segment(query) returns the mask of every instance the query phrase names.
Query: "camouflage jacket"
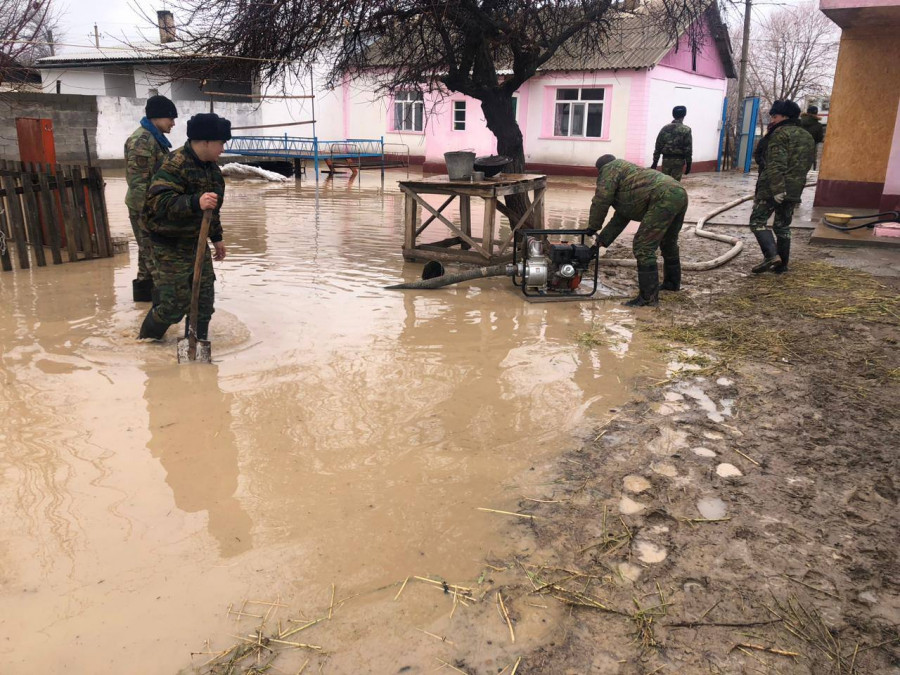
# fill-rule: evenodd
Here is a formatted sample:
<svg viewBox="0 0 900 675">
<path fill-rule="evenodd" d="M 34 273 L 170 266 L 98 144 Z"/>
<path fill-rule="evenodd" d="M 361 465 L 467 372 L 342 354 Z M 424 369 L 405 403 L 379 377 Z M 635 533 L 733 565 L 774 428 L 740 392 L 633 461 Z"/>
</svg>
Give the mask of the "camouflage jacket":
<svg viewBox="0 0 900 675">
<path fill-rule="evenodd" d="M 125 202 L 130 211 L 140 213 L 143 209 L 146 197 L 146 193 L 153 175 L 160 166 L 168 153 L 146 128 L 139 126 L 126 141 L 124 148 L 124 153 L 126 165 L 126 179 L 128 187 Z"/>
<path fill-rule="evenodd" d="M 653 163 L 656 164 L 660 155 L 667 156 L 683 157 L 689 163 L 692 158 L 692 133 L 690 127 L 677 120 L 664 126 L 660 131 L 657 137 L 654 152 Z"/>
<path fill-rule="evenodd" d="M 214 192 L 219 195 L 219 201 L 211 219 L 209 237 L 212 242 L 222 241 L 223 235 L 219 214 L 224 198 L 225 182 L 217 163 L 201 161 L 193 151 L 189 140 L 183 147 L 169 154 L 153 177 L 148 191 L 144 212 L 146 219 L 146 227 L 154 241 L 162 239 L 198 238 L 202 217 L 202 211 L 199 205 L 200 196 L 206 192 Z"/>
<path fill-rule="evenodd" d="M 592 200 L 588 224 L 588 229 L 599 231 L 611 206 L 615 209 L 615 214 L 610 224 L 642 219 L 652 202 L 660 197 L 660 192 L 668 188 L 682 189 L 679 183 L 671 177 L 652 169 L 643 168 L 624 160 L 616 159 L 603 166 L 598 175 L 595 195 Z"/>
<path fill-rule="evenodd" d="M 819 120 L 818 116 L 805 113 L 802 113 L 800 117 L 800 124 L 805 130 L 811 134 L 816 144 L 822 143 L 824 139 L 824 127 Z"/>
<path fill-rule="evenodd" d="M 792 202 L 800 202 L 803 188 L 806 182 L 807 174 L 812 166 L 816 145 L 811 135 L 800 126 L 799 120 L 791 119 L 772 126 L 760 142 L 754 155 L 760 170 L 756 188 L 757 199 L 770 199 L 779 193 L 786 193 L 786 200 Z"/>
</svg>

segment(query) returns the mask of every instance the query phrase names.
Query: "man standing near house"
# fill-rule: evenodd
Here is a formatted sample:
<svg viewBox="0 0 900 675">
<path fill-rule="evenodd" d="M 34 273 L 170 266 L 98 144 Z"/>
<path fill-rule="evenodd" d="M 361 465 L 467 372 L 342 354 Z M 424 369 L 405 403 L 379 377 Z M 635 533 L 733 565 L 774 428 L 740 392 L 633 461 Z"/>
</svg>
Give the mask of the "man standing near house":
<svg viewBox="0 0 900 675">
<path fill-rule="evenodd" d="M 193 268 L 204 210 L 213 211 L 208 237 L 216 253 L 211 257 L 207 242 L 202 243 L 205 253 L 201 274 L 197 334 L 197 339 L 208 340 L 208 328 L 214 308 L 214 276 L 212 260 L 223 261 L 226 253 L 219 214 L 224 196 L 225 182 L 217 163 L 226 142 L 231 139 L 231 122 L 213 113 L 203 113 L 192 116 L 187 124 L 187 143 L 167 156 L 162 165 L 154 175 L 148 190 L 144 213 L 147 232 L 151 243 L 152 260 L 160 303 L 150 308 L 140 329 L 139 338 L 162 339 L 169 326 L 178 323 L 190 310 Z"/>
<path fill-rule="evenodd" d="M 145 108 L 145 116 L 138 127 L 126 141 L 124 150 L 128 188 L 125 201 L 128 208 L 131 225 L 138 248 L 138 265 L 137 278 L 132 281 L 133 300 L 139 303 L 153 300 L 153 279 L 149 240 L 141 220 L 147 191 L 152 177 L 172 147 L 165 135 L 171 132 L 178 114 L 175 104 L 165 96 L 155 95 L 148 99 Z"/>
<path fill-rule="evenodd" d="M 819 146 L 824 142 L 824 126 L 821 124 L 817 106 L 808 106 L 807 111 L 800 116 L 800 124 L 813 138 L 816 144 L 815 149 L 812 168 L 817 170 L 817 165 Z"/>
<path fill-rule="evenodd" d="M 686 113 L 686 106 L 677 106 L 672 110 L 673 121 L 662 128 L 659 133 L 656 140 L 653 161 L 651 168 L 656 170 L 660 156 L 662 156 L 662 172 L 678 181 L 685 175 L 689 174 L 692 166 L 692 135 L 691 128 L 683 123 Z"/>
<path fill-rule="evenodd" d="M 656 250 L 661 249 L 664 259 L 663 290 L 680 291 L 681 273 L 678 239 L 688 204 L 687 192 L 676 180 L 657 171 L 640 167 L 610 155 L 604 155 L 597 160 L 598 175 L 596 192 L 591 205 L 587 230 L 594 234 L 602 225 L 611 206 L 615 211 L 613 217 L 597 236 L 595 242 L 602 255 L 632 219 L 642 221 L 633 239 L 633 249 L 638 268 L 639 296 L 625 303 L 628 306 L 657 306 L 660 287 L 658 273 Z"/>
<path fill-rule="evenodd" d="M 759 168 L 759 173 L 750 221 L 750 228 L 757 240 L 764 257 L 764 261 L 752 268 L 752 273 L 761 273 L 770 270 L 780 273 L 787 271 L 791 245 L 791 233 L 790 226 L 794 209 L 801 200 L 801 195 L 812 163 L 815 150 L 815 142 L 810 134 L 803 129 L 799 121 L 800 107 L 792 101 L 775 100 L 769 112 L 771 120 L 767 132 L 758 144 L 754 156 Z M 768 219 L 774 213 L 773 229 L 767 229 Z"/>
</svg>

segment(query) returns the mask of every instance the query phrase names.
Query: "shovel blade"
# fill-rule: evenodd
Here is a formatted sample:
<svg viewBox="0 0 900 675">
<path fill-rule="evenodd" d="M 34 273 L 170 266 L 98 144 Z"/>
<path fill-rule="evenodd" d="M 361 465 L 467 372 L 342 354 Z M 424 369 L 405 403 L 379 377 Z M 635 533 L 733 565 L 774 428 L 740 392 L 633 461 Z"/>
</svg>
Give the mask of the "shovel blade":
<svg viewBox="0 0 900 675">
<path fill-rule="evenodd" d="M 193 361 L 205 363 L 211 363 L 211 342 L 207 340 L 196 340 L 196 353 L 192 357 L 190 347 L 190 338 L 179 338 L 177 342 L 177 359 L 178 363 L 184 363 Z"/>
</svg>

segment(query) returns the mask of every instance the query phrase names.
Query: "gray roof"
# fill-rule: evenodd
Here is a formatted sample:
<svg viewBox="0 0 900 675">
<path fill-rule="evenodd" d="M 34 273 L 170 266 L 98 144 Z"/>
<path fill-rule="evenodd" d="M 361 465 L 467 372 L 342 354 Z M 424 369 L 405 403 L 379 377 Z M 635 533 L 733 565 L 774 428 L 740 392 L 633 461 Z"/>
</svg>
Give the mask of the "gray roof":
<svg viewBox="0 0 900 675">
<path fill-rule="evenodd" d="M 54 68 L 87 66 L 109 64 L 153 63 L 169 62 L 185 58 L 175 51 L 182 43 L 176 42 L 162 45 L 147 42 L 135 45 L 105 46 L 85 51 L 66 53 L 42 58 L 37 60 L 35 67 L 43 69 Z"/>
<path fill-rule="evenodd" d="M 615 19 L 610 27 L 604 47 L 585 56 L 568 52 L 564 46 L 546 63 L 539 69 L 543 72 L 564 71 L 635 69 L 646 69 L 654 67 L 672 50 L 676 42 L 654 25 L 649 15 L 640 11 L 633 13 L 624 13 Z M 727 77 L 737 77 L 727 31 L 714 1 L 705 12 L 710 28 L 711 37 L 716 45 Z M 679 34 L 686 32 L 686 27 Z"/>
</svg>

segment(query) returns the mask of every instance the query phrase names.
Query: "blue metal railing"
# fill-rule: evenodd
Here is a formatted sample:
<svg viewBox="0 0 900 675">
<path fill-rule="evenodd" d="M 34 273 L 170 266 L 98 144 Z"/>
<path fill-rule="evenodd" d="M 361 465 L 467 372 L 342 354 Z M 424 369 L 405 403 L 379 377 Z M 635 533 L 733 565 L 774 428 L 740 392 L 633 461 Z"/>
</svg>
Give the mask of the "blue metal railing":
<svg viewBox="0 0 900 675">
<path fill-rule="evenodd" d="M 334 141 L 323 141 L 315 137 L 293 137 L 286 134 L 282 136 L 235 136 L 226 144 L 225 153 L 244 156 L 275 157 L 290 159 L 304 159 L 313 160 L 317 179 L 319 175 L 319 165 L 322 160 L 346 159 L 368 157 L 380 157 L 384 165 L 384 144 L 383 137 L 378 139 L 349 139 Z"/>
</svg>

